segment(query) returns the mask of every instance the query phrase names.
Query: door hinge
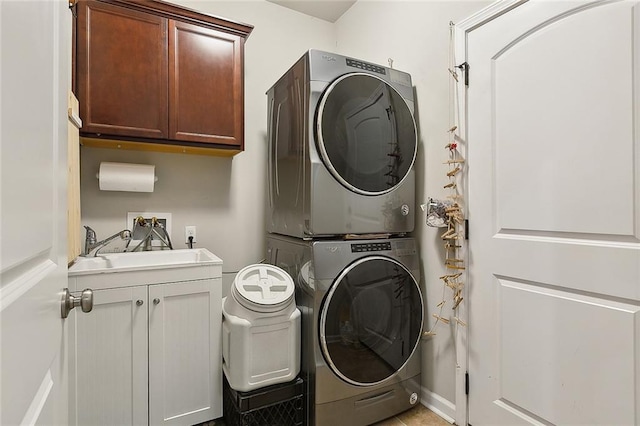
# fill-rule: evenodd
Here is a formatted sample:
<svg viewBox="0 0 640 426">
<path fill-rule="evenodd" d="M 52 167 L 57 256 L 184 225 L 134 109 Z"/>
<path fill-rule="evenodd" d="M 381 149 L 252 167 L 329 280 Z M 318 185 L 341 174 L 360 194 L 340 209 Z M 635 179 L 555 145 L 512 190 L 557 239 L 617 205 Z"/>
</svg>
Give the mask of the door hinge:
<svg viewBox="0 0 640 426">
<path fill-rule="evenodd" d="M 457 66 L 456 67 L 456 68 L 461 69 L 464 73 L 464 82 L 466 87 L 469 87 L 469 65 L 467 62 L 463 62 L 463 63 Z"/>
<path fill-rule="evenodd" d="M 464 224 L 464 228 L 465 240 L 469 240 L 469 220 L 467 219 L 465 219 Z"/>
<path fill-rule="evenodd" d="M 77 1 L 79 0 L 68 0 L 68 6 L 74 18 L 77 18 Z"/>
<path fill-rule="evenodd" d="M 469 374 L 467 371 L 465 374 L 465 395 L 469 395 Z"/>
</svg>

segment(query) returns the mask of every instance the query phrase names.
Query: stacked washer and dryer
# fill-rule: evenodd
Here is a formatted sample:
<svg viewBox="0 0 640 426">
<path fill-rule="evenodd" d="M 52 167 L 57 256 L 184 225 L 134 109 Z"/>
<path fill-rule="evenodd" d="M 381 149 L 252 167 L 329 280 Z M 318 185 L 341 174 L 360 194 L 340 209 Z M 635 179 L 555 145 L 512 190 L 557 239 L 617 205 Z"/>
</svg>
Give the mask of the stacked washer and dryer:
<svg viewBox="0 0 640 426">
<path fill-rule="evenodd" d="M 284 269 L 294 278 L 296 304 L 302 314 L 301 337 L 301 375 L 307 386 L 307 425 L 367 425 L 404 411 L 418 403 L 421 379 L 420 338 L 422 331 L 424 310 L 420 286 L 420 265 L 416 241 L 406 235 L 414 229 L 415 183 L 414 164 L 417 147 L 413 89 L 410 75 L 394 69 L 327 52 L 310 50 L 287 71 L 268 92 L 268 149 L 269 191 L 267 211 L 267 262 Z"/>
</svg>

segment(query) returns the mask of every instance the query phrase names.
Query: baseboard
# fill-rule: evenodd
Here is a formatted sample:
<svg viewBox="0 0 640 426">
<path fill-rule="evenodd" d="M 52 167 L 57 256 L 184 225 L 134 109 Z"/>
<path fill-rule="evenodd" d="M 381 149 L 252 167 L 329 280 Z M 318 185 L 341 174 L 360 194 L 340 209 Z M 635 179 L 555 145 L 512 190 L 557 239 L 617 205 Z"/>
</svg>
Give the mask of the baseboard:
<svg viewBox="0 0 640 426">
<path fill-rule="evenodd" d="M 421 387 L 421 403 L 435 413 L 451 424 L 455 424 L 456 410 L 456 405 L 439 395 L 430 391 L 426 387 Z"/>
</svg>

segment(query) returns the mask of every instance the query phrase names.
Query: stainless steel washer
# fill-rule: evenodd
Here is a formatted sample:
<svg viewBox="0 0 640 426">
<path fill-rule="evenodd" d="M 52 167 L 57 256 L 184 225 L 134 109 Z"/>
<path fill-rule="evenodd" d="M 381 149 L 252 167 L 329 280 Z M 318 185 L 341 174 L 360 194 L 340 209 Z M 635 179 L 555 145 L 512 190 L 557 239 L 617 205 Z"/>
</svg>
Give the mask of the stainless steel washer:
<svg viewBox="0 0 640 426">
<path fill-rule="evenodd" d="M 296 283 L 296 303 L 302 315 L 301 373 L 308 386 L 307 412 L 309 425 L 367 425 L 394 415 L 411 407 L 419 401 L 421 368 L 420 347 L 424 310 L 420 287 L 419 260 L 415 240 L 411 238 L 360 240 L 322 240 L 308 241 L 272 234 L 267 237 L 267 261 L 288 271 Z"/>
<path fill-rule="evenodd" d="M 381 233 L 404 234 L 414 229 L 415 184 L 414 165 L 417 148 L 417 132 L 413 115 L 414 93 L 410 75 L 404 72 L 327 52 L 309 50 L 268 91 L 269 198 L 267 232 L 304 238 L 351 234 Z"/>
</svg>

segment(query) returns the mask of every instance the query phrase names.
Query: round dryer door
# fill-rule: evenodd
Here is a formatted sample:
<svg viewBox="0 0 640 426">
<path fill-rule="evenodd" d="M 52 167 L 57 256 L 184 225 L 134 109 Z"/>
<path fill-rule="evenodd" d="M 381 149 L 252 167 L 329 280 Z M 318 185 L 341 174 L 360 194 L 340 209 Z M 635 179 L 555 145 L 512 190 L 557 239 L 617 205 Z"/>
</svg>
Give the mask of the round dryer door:
<svg viewBox="0 0 640 426">
<path fill-rule="evenodd" d="M 408 270 L 400 263 L 392 259 L 380 256 L 369 256 L 352 263 L 337 278 L 327 293 L 321 309 L 319 334 L 322 352 L 327 363 L 336 375 L 353 385 L 366 386 L 378 384 L 393 376 L 406 364 L 418 345 L 422 330 L 423 314 L 423 302 L 418 284 Z"/>
<path fill-rule="evenodd" d="M 362 73 L 354 73 L 344 75 L 335 80 L 324 92 L 320 101 L 316 116 L 316 133 L 318 149 L 325 165 L 336 179 L 349 190 L 365 195 L 378 195 L 391 191 L 403 181 L 411 169 L 417 152 L 417 132 L 412 112 L 402 96 L 388 83 L 373 75 Z"/>
</svg>

